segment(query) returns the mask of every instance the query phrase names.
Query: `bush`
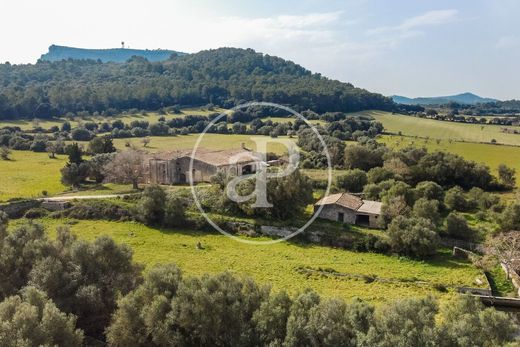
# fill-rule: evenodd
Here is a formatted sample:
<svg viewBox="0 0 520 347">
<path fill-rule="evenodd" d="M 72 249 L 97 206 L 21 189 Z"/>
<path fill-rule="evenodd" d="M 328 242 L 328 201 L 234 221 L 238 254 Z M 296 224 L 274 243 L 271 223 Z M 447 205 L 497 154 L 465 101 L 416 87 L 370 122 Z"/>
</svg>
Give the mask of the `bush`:
<svg viewBox="0 0 520 347">
<path fill-rule="evenodd" d="M 456 186 L 448 190 L 445 195 L 444 203 L 448 209 L 458 211 L 466 211 L 468 207 L 468 204 L 465 197 L 464 192 L 460 187 Z"/>
<path fill-rule="evenodd" d="M 32 219 L 36 219 L 44 217 L 48 215 L 49 213 L 49 211 L 43 208 L 33 208 L 26 211 L 26 213 L 24 215 L 25 218 Z"/>
<path fill-rule="evenodd" d="M 399 254 L 414 257 L 423 257 L 434 254 L 439 244 L 439 238 L 432 223 L 426 219 L 414 217 L 415 218 L 409 218 L 402 216 L 398 216 L 388 225 L 388 235 L 390 239 L 390 245 L 393 251 Z"/>
<path fill-rule="evenodd" d="M 53 217 L 58 218 L 66 217 L 83 220 L 106 220 L 117 221 L 128 220 L 132 218 L 132 215 L 130 210 L 108 200 L 90 200 L 92 201 L 85 200 L 75 204 L 67 210 L 53 214 Z"/>
<path fill-rule="evenodd" d="M 138 203 L 136 209 L 137 214 L 137 218 L 146 224 L 153 225 L 161 224 L 164 220 L 166 195 L 165 191 L 159 186 L 155 185 L 151 185 L 146 187 L 139 202 Z"/>
<path fill-rule="evenodd" d="M 92 139 L 93 135 L 89 130 L 82 128 L 75 128 L 71 133 L 71 138 L 76 141 L 89 141 Z"/>
<path fill-rule="evenodd" d="M 471 241 L 475 239 L 476 234 L 468 225 L 466 219 L 461 215 L 455 212 L 451 212 L 446 219 L 446 231 L 447 235 L 453 238 Z"/>
<path fill-rule="evenodd" d="M 363 188 L 367 183 L 367 174 L 363 171 L 359 169 L 352 170 L 348 170 L 345 174 L 341 175 L 336 178 L 336 185 L 339 189 L 351 192 L 362 192 Z"/>
</svg>

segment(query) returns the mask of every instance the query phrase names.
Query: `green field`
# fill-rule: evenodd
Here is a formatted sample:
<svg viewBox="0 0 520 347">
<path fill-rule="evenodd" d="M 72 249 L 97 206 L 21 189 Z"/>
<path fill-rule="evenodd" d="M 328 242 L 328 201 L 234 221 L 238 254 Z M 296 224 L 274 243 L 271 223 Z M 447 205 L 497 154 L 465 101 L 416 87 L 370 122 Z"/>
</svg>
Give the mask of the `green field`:
<svg viewBox="0 0 520 347">
<path fill-rule="evenodd" d="M 501 128 L 510 128 L 520 130 L 520 127 L 510 127 L 495 125 L 485 125 L 460 123 L 419 118 L 410 116 L 398 115 L 392 115 L 391 113 L 379 111 L 368 111 L 364 112 L 355 113 L 355 115 L 370 115 L 383 124 L 385 131 L 397 134 L 399 131 L 403 135 L 411 136 L 428 137 L 432 139 L 437 139 L 457 141 L 484 142 L 489 142 L 493 139 L 502 144 L 516 145 L 520 145 L 520 134 L 511 134 L 501 132 Z"/>
<path fill-rule="evenodd" d="M 434 283 L 459 286 L 473 286 L 476 278 L 483 278 L 481 273 L 467 262 L 451 258 L 450 253 L 446 252 L 429 261 L 417 261 L 401 258 L 369 253 L 360 253 L 314 245 L 301 245 L 285 242 L 266 246 L 254 245 L 237 242 L 219 234 L 180 230 L 157 230 L 134 222 L 80 221 L 71 225 L 72 232 L 83 238 L 91 240 L 100 235 L 109 235 L 117 241 L 131 246 L 134 251 L 134 259 L 149 266 L 156 263 L 177 263 L 187 275 L 200 275 L 204 273 L 216 273 L 228 270 L 238 275 L 250 276 L 260 283 L 270 283 L 276 289 L 285 289 L 293 293 L 308 287 L 312 288 L 326 296 L 347 298 L 358 297 L 377 303 L 404 297 L 440 293 L 430 286 Z M 300 269 L 332 269 L 338 272 L 366 276 L 379 276 L 383 279 L 398 280 L 398 283 L 386 283 L 378 280 L 371 282 L 361 279 L 302 273 Z M 66 222 L 46 218 L 43 222 L 53 231 L 57 225 Z M 196 247 L 197 242 L 201 242 L 205 249 L 199 251 Z M 413 281 L 424 281 L 430 284 L 417 284 Z"/>
<path fill-rule="evenodd" d="M 155 123 L 159 121 L 160 115 L 156 112 L 147 112 L 146 115 L 138 114 L 133 114 L 127 115 L 123 114 L 118 116 L 106 117 L 101 116 L 82 118 L 77 117 L 72 120 L 68 120 L 71 124 L 73 128 L 78 126 L 79 122 L 94 122 L 98 123 L 107 122 L 111 122 L 117 119 L 121 120 L 126 124 L 128 124 L 135 120 L 145 120 L 151 123 Z M 24 130 L 32 130 L 36 125 L 44 129 L 48 129 L 54 126 L 60 127 L 67 120 L 64 118 L 56 118 L 51 120 L 4 120 L 0 121 L 0 128 L 7 126 L 17 126 Z M 166 119 L 166 120 L 187 115 L 202 115 L 206 116 L 212 113 L 225 111 L 224 109 L 216 108 L 212 111 L 195 107 L 193 108 L 188 108 L 182 109 L 180 114 L 171 114 L 163 115 Z"/>
<path fill-rule="evenodd" d="M 60 170 L 65 164 L 67 159 L 66 156 L 59 156 L 55 159 L 50 159 L 47 153 L 36 153 L 29 151 L 12 151 L 11 160 L 0 160 L 0 201 L 4 201 L 12 198 L 29 198 L 42 196 L 42 191 L 47 191 L 49 195 L 55 194 L 63 191 L 67 188 L 60 183 Z"/>
<path fill-rule="evenodd" d="M 61 178 L 60 169 L 66 164 L 67 158 L 65 155 L 57 155 L 55 159 L 50 159 L 47 153 L 37 153 L 29 151 L 12 151 L 11 160 L 0 160 L 0 202 L 15 198 L 32 198 L 43 197 L 43 191 L 47 191 L 48 195 L 51 196 L 64 192 L 69 192 L 64 195 L 87 195 L 110 194 L 123 193 L 131 191 L 131 185 L 108 184 L 100 185 L 91 185 L 85 186 L 82 191 L 70 192 L 70 188 L 61 184 L 60 179 Z"/>
<path fill-rule="evenodd" d="M 255 149 L 255 144 L 251 138 L 254 137 L 262 137 L 262 136 L 226 134 L 205 134 L 199 144 L 199 148 L 212 149 L 218 150 L 223 149 L 240 149 L 242 142 L 249 149 Z M 150 137 L 150 144 L 144 149 L 152 153 L 156 152 L 167 151 L 184 150 L 193 149 L 198 139 L 200 134 L 188 134 L 190 135 L 166 136 L 155 136 Z M 134 138 L 132 139 L 115 139 L 114 142 L 118 149 L 124 149 L 127 143 L 139 148 L 143 147 L 142 138 Z M 286 153 L 285 145 L 273 143 L 268 146 L 268 150 L 280 154 Z M 277 139 L 289 139 L 286 137 L 280 137 Z M 268 136 L 264 138 L 270 139 Z"/>
<path fill-rule="evenodd" d="M 407 146 L 424 147 L 430 151 L 437 150 L 441 150 L 460 155 L 465 158 L 479 163 L 483 163 L 491 168 L 492 172 L 496 173 L 498 165 L 505 164 L 516 169 L 517 172 L 520 173 L 520 147 L 511 146 L 474 143 L 464 142 L 450 142 L 447 140 L 441 140 L 440 143 L 432 139 L 427 140 L 400 136 L 390 136 L 387 135 L 379 137 L 378 141 L 384 143 L 392 148 L 403 148 Z"/>
</svg>

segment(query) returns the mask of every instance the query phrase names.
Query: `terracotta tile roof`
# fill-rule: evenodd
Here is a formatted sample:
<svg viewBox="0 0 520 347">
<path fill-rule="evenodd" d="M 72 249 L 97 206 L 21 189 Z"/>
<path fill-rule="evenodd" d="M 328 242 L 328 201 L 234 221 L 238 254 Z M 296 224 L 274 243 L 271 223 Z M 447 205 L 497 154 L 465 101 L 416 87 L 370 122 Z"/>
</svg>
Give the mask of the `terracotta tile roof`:
<svg viewBox="0 0 520 347">
<path fill-rule="evenodd" d="M 222 150 L 210 150 L 201 148 L 196 151 L 195 158 L 196 159 L 215 166 L 223 166 L 234 163 L 243 163 L 260 161 L 260 157 L 257 157 L 254 152 L 242 149 Z M 177 151 L 165 152 L 150 154 L 148 159 L 169 160 L 178 159 L 184 157 L 192 158 L 192 150 L 185 150 L 183 151 Z"/>
<path fill-rule="evenodd" d="M 382 203 L 377 201 L 363 200 L 363 204 L 358 210 L 358 212 L 363 213 L 365 213 L 379 215 L 381 214 Z"/>
<path fill-rule="evenodd" d="M 331 205 L 336 204 L 358 212 L 363 213 L 374 214 L 379 215 L 381 212 L 382 203 L 377 201 L 363 200 L 357 196 L 353 195 L 349 193 L 339 193 L 335 194 L 332 194 L 325 197 L 318 201 L 315 205 Z"/>
<path fill-rule="evenodd" d="M 357 196 L 347 193 L 339 193 L 337 194 L 333 194 L 326 197 L 317 202 L 317 205 L 322 205 L 335 204 L 354 210 L 356 210 L 363 205 L 363 200 Z"/>
</svg>

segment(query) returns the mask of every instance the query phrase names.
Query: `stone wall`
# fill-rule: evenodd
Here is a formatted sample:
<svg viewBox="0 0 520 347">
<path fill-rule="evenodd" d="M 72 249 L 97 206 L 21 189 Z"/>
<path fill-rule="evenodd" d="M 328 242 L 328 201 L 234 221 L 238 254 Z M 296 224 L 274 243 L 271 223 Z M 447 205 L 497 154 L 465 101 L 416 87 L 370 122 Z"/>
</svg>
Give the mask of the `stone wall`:
<svg viewBox="0 0 520 347">
<path fill-rule="evenodd" d="M 337 205 L 325 205 L 319 215 L 320 219 L 321 218 L 327 219 L 335 221 L 339 221 L 338 219 L 339 213 L 344 213 L 343 222 L 345 223 L 352 224 L 356 224 L 356 214 L 353 210 Z M 315 212 L 319 207 L 320 206 L 315 206 Z"/>
<path fill-rule="evenodd" d="M 517 296 L 519 296 L 520 298 L 520 278 L 519 274 L 515 271 L 510 269 L 509 274 L 513 285 L 517 291 Z M 501 266 L 505 274 L 507 275 L 507 266 L 503 263 L 501 263 Z"/>
<path fill-rule="evenodd" d="M 36 200 L 24 200 L 22 201 L 12 202 L 0 205 L 0 210 L 4 212 L 11 218 L 19 218 L 23 216 L 27 210 L 34 208 L 39 207 L 42 201 Z"/>
</svg>

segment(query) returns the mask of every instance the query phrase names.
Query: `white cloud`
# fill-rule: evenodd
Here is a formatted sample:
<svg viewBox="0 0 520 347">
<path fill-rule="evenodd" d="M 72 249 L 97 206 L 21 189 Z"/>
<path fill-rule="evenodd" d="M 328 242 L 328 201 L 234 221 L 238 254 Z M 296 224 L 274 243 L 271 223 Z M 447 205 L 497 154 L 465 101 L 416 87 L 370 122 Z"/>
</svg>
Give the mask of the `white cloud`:
<svg viewBox="0 0 520 347">
<path fill-rule="evenodd" d="M 390 26 L 374 28 L 367 31 L 367 35 L 374 35 L 391 34 L 398 35 L 403 38 L 414 37 L 423 33 L 419 30 L 422 27 L 440 25 L 449 23 L 457 19 L 458 11 L 454 9 L 448 9 L 446 10 L 440 10 L 430 11 L 420 15 L 406 19 L 396 26 Z"/>
<path fill-rule="evenodd" d="M 518 37 L 514 36 L 506 36 L 499 38 L 499 39 L 496 44 L 496 48 L 501 49 L 509 49 L 516 48 L 520 47 L 520 40 Z"/>
</svg>

